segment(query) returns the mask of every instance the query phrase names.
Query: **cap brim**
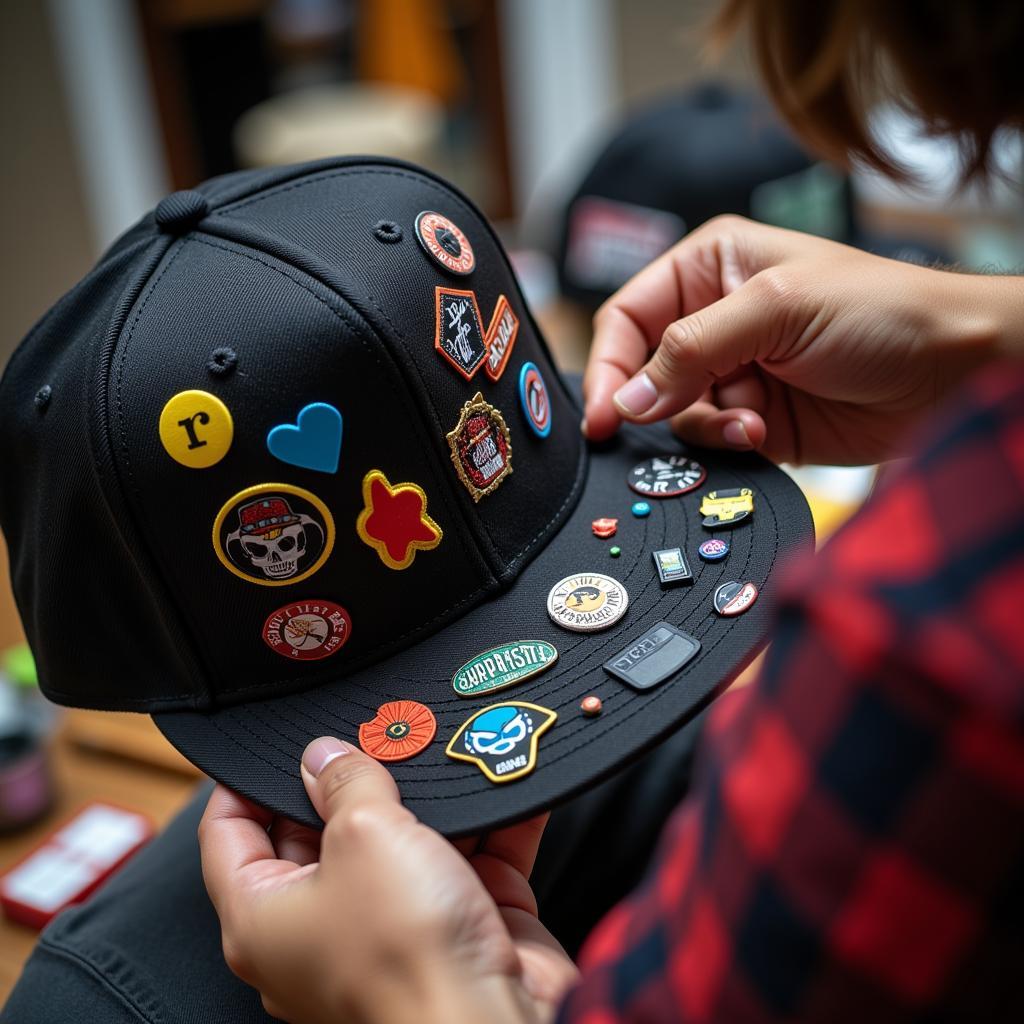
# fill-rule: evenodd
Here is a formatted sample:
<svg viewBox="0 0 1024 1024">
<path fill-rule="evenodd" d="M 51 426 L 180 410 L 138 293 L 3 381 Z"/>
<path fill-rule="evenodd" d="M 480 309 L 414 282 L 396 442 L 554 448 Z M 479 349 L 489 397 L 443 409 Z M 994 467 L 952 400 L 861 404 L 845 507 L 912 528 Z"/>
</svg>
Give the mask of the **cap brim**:
<svg viewBox="0 0 1024 1024">
<path fill-rule="evenodd" d="M 813 524 L 803 493 L 785 473 L 754 454 L 688 451 L 707 468 L 707 479 L 699 488 L 679 497 L 652 500 L 649 518 L 635 518 L 629 508 L 639 497 L 625 483 L 630 468 L 647 457 L 683 450 L 680 442 L 661 426 L 624 429 L 612 442 L 592 450 L 586 487 L 577 508 L 551 542 L 526 568 L 512 586 L 436 634 L 375 665 L 310 691 L 204 713 L 176 712 L 153 716 L 162 733 L 191 761 L 219 781 L 273 811 L 313 827 L 321 824 L 304 790 L 298 767 L 305 744 L 321 735 L 334 735 L 356 743 L 360 724 L 369 721 L 383 702 L 410 698 L 428 706 L 437 718 L 437 735 L 427 749 L 408 761 L 389 764 L 406 805 L 425 823 L 452 837 L 493 829 L 540 812 L 599 781 L 684 724 L 754 657 L 767 640 L 773 595 L 782 557 L 813 547 Z M 447 757 L 446 744 L 474 711 L 505 700 L 524 700 L 557 711 L 558 719 L 540 740 L 536 770 L 518 780 L 494 785 L 475 765 Z M 601 572 L 624 584 L 631 599 L 624 618 L 604 632 L 584 634 L 563 630 L 547 617 L 548 590 L 560 579 L 579 572 Z M 487 648 L 516 640 L 544 640 L 558 648 L 558 662 L 546 673 L 496 693 L 466 700 L 453 691 L 454 670 Z M 701 640 L 701 650 L 676 676 L 649 691 L 637 692 L 606 673 L 603 664 L 662 620 Z M 700 497 L 710 489 L 750 487 L 755 495 L 755 514 L 748 523 L 715 534 L 730 539 L 731 551 L 723 561 L 706 564 L 696 556 L 699 543 L 713 535 L 701 526 Z M 745 614 L 726 619 L 715 612 L 711 599 L 718 584 L 731 580 L 756 583 L 761 595 Z M 674 546 L 683 548 L 695 576 L 695 583 L 662 587 L 656 574 L 651 552 Z M 618 517 L 618 531 L 611 541 L 596 538 L 590 523 L 600 517 Z M 584 717 L 578 704 L 588 694 L 600 696 L 604 709 L 598 717 Z M 430 591 L 409 592 L 407 600 L 430 603 Z M 622 549 L 619 559 L 608 554 L 613 543 Z"/>
</svg>

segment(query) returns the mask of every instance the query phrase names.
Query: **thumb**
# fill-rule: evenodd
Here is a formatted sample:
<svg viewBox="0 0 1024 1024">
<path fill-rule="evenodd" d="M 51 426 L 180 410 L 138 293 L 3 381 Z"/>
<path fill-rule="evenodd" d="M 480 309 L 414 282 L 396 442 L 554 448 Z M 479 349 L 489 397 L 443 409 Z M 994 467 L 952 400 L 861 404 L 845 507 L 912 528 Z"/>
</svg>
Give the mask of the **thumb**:
<svg viewBox="0 0 1024 1024">
<path fill-rule="evenodd" d="M 709 388 L 741 366 L 766 356 L 777 343 L 772 325 L 774 311 L 757 285 L 756 277 L 734 292 L 692 314 L 670 324 L 648 363 L 615 393 L 613 400 L 622 416 L 631 421 L 645 423 L 664 419 L 685 409 L 700 398 Z"/>
<path fill-rule="evenodd" d="M 401 804 L 397 787 L 391 775 L 385 767 L 352 745 L 334 737 L 325 736 L 313 741 L 306 747 L 302 757 L 301 775 L 308 795 L 317 812 L 326 823 L 341 813 L 359 807 L 379 807 L 390 809 Z"/>
</svg>

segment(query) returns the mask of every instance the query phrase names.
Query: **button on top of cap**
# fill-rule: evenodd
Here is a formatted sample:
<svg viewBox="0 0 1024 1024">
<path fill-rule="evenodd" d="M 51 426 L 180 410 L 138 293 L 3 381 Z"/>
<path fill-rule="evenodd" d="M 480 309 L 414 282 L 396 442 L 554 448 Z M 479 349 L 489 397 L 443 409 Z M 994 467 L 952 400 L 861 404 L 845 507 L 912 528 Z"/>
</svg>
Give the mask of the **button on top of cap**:
<svg viewBox="0 0 1024 1024">
<path fill-rule="evenodd" d="M 160 201 L 155 210 L 155 222 L 165 231 L 182 233 L 190 229 L 209 213 L 209 203 L 204 195 L 194 190 L 182 190 L 169 195 Z"/>
</svg>

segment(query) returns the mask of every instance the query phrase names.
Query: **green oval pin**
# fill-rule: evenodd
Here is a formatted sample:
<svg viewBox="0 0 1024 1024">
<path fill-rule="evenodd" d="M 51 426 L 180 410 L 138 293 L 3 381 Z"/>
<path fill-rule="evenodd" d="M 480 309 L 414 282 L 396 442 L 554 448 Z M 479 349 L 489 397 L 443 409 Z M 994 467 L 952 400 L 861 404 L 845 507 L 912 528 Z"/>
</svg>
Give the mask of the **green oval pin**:
<svg viewBox="0 0 1024 1024">
<path fill-rule="evenodd" d="M 557 661 L 558 653 L 554 646 L 544 641 L 528 640 L 505 643 L 486 650 L 475 656 L 460 667 L 452 678 L 453 689 L 459 697 L 469 698 L 491 693 L 524 681 L 546 671 Z"/>
</svg>

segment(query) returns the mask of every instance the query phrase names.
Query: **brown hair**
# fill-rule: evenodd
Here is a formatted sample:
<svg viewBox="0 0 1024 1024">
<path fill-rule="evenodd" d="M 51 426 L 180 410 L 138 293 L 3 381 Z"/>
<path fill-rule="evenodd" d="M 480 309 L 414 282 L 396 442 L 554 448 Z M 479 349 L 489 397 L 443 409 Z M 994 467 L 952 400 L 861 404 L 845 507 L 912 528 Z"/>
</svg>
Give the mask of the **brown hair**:
<svg viewBox="0 0 1024 1024">
<path fill-rule="evenodd" d="M 779 109 L 797 132 L 823 155 L 845 165 L 854 157 L 898 179 L 907 179 L 907 170 L 877 146 L 867 128 L 867 110 L 886 92 L 922 117 L 929 132 L 954 134 L 961 142 L 964 180 L 989 172 L 993 137 L 998 128 L 1024 126 L 1024 4 L 1019 0 L 728 0 L 714 26 L 714 41 L 720 45 L 745 23 L 750 28 L 755 54 L 767 87 Z"/>
</svg>

